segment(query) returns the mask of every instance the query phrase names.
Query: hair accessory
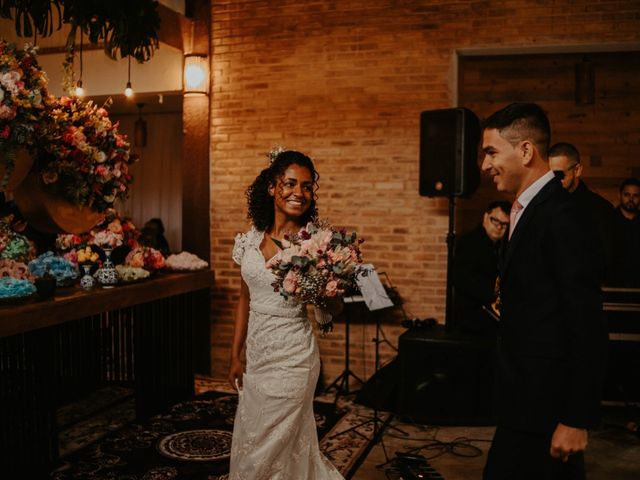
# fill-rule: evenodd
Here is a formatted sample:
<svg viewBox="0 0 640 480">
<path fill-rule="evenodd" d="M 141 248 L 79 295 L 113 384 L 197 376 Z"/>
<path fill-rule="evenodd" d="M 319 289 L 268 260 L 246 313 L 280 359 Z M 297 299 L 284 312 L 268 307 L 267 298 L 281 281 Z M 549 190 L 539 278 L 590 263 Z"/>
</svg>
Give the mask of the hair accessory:
<svg viewBox="0 0 640 480">
<path fill-rule="evenodd" d="M 271 164 L 274 162 L 278 155 L 286 151 L 286 147 L 284 147 L 280 145 L 276 145 L 267 155 L 269 159 L 269 163 Z"/>
</svg>

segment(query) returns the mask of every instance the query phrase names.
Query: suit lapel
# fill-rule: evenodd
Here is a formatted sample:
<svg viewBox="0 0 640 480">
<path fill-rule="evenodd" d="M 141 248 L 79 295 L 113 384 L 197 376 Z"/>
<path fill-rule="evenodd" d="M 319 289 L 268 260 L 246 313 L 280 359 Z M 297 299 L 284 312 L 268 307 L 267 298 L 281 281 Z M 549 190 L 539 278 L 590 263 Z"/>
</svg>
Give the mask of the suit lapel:
<svg viewBox="0 0 640 480">
<path fill-rule="evenodd" d="M 508 270 L 509 265 L 514 253 L 520 241 L 525 235 L 527 230 L 527 226 L 535 215 L 535 212 L 538 206 L 549 198 L 558 188 L 562 188 L 560 181 L 556 177 L 546 184 L 528 204 L 517 223 L 510 240 L 507 241 L 503 253 L 500 271 L 501 277 L 504 279 Z"/>
</svg>

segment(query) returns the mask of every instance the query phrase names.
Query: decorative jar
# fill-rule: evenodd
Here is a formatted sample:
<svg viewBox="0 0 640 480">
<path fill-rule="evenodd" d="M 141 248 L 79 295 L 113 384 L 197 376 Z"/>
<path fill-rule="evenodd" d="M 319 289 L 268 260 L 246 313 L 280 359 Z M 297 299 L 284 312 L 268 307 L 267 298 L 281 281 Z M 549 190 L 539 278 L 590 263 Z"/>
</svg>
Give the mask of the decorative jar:
<svg viewBox="0 0 640 480">
<path fill-rule="evenodd" d="M 112 250 L 109 248 L 103 248 L 106 257 L 101 268 L 96 272 L 95 276 L 97 280 L 102 286 L 104 288 L 111 288 L 118 283 L 118 274 L 113 263 L 111 259 L 111 254 Z"/>
<path fill-rule="evenodd" d="M 92 265 L 90 264 L 83 264 L 82 267 L 84 274 L 80 280 L 80 285 L 83 290 L 88 291 L 94 288 L 96 284 L 95 278 L 91 275 L 91 271 Z"/>
</svg>

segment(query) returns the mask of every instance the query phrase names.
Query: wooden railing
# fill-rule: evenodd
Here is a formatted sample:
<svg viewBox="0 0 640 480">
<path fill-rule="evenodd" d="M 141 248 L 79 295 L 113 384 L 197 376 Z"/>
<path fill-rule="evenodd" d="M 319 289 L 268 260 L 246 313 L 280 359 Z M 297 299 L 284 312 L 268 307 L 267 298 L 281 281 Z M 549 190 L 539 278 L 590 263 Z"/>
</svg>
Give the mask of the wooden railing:
<svg viewBox="0 0 640 480">
<path fill-rule="evenodd" d="M 137 417 L 143 418 L 156 413 L 172 403 L 193 395 L 195 355 L 204 356 L 198 349 L 208 348 L 208 327 L 210 319 L 210 288 L 213 283 L 212 271 L 190 273 L 161 275 L 141 283 L 85 292 L 75 288 L 60 294 L 50 301 L 32 301 L 23 305 L 0 306 L 0 471 L 20 473 L 23 478 L 42 478 L 58 456 L 56 409 L 67 402 L 106 384 L 125 384 L 135 388 Z"/>
</svg>

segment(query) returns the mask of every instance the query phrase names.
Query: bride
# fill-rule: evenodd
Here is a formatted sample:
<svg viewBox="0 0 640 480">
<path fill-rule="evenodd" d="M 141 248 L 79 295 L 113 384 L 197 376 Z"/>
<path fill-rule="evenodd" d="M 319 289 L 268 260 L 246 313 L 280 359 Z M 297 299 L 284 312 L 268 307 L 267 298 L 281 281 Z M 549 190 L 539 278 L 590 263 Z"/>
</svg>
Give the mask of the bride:
<svg viewBox="0 0 640 480">
<path fill-rule="evenodd" d="M 313 408 L 313 398 L 320 367 L 317 343 L 306 314 L 306 306 L 296 301 L 285 299 L 270 286 L 276 277 L 266 268 L 266 262 L 278 253 L 278 248 L 272 239 L 282 240 L 285 234 L 296 232 L 316 215 L 315 192 L 318 176 L 310 158 L 296 151 L 282 151 L 273 157 L 270 166 L 261 172 L 247 191 L 249 218 L 253 225 L 248 232 L 236 237 L 232 259 L 241 266 L 241 289 L 237 309 L 229 375 L 229 382 L 239 391 L 239 403 L 235 419 L 231 451 L 230 480 L 343 480 L 342 476 L 319 451 Z M 246 340 L 246 372 L 242 373 L 241 352 Z"/>
</svg>

